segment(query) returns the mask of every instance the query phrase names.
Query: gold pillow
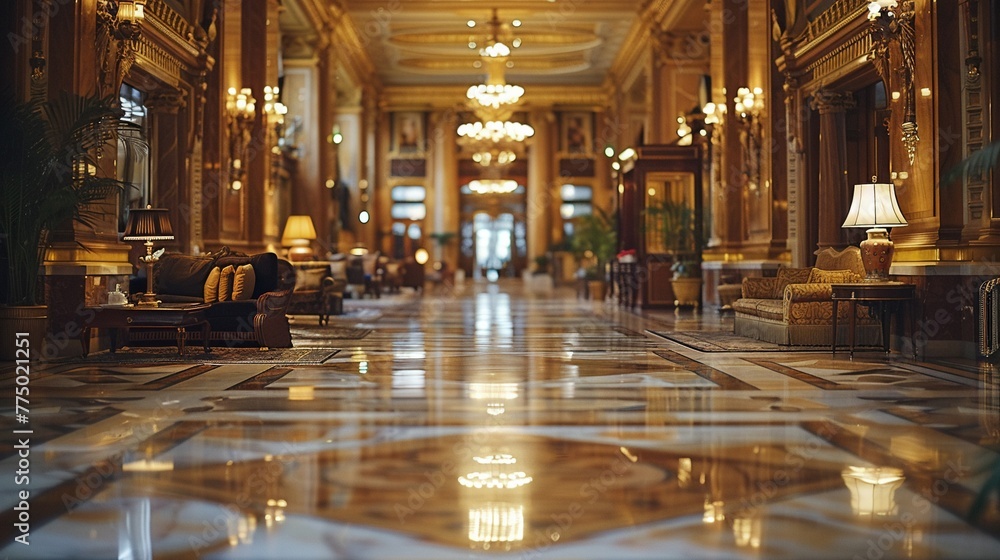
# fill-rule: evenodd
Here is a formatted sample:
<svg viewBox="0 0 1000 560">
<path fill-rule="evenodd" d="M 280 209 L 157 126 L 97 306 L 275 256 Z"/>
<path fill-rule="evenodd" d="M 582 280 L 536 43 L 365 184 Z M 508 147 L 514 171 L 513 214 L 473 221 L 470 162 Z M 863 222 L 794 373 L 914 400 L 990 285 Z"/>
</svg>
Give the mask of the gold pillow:
<svg viewBox="0 0 1000 560">
<path fill-rule="evenodd" d="M 242 300 L 251 299 L 255 285 L 255 273 L 251 264 L 247 264 L 239 266 L 235 269 L 232 292 L 232 300 Z"/>
<path fill-rule="evenodd" d="M 203 298 L 206 303 L 212 303 L 219 300 L 219 288 L 221 273 L 220 267 L 213 267 L 208 276 L 204 285 Z"/>
<path fill-rule="evenodd" d="M 855 281 L 855 274 L 850 270 L 826 270 L 814 268 L 810 274 L 808 281 L 810 283 L 846 283 Z"/>
<path fill-rule="evenodd" d="M 219 284 L 218 301 L 227 301 L 231 299 L 233 280 L 235 273 L 235 269 L 233 265 L 228 265 L 221 271 Z"/>
</svg>

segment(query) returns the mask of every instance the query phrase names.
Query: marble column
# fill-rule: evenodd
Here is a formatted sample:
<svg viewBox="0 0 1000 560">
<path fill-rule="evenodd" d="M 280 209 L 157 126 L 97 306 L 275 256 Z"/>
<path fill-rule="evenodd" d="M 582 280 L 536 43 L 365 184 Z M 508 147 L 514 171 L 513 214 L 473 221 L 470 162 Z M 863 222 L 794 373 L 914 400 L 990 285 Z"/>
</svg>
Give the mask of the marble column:
<svg viewBox="0 0 1000 560">
<path fill-rule="evenodd" d="M 558 204 L 555 205 L 555 217 L 553 217 L 553 206 L 552 163 L 554 159 L 551 128 L 554 117 L 548 110 L 540 110 L 531 112 L 530 121 L 536 132 L 529 148 L 528 169 L 528 183 L 526 187 L 526 209 L 528 261 L 532 263 L 534 258 L 547 252 L 552 240 L 551 224 L 561 223 L 558 214 Z"/>
<path fill-rule="evenodd" d="M 847 179 L 845 110 L 855 107 L 853 95 L 849 93 L 824 90 L 819 90 L 813 94 L 811 105 L 813 110 L 818 110 L 820 115 L 819 138 L 819 157 L 818 206 L 819 210 L 817 218 L 818 249 L 829 247 L 839 248 L 844 244 L 842 240 L 843 229 L 842 224 L 848 209 L 847 204 L 851 196 Z"/>
<path fill-rule="evenodd" d="M 460 210 L 458 176 L 458 162 L 457 145 L 454 132 L 458 127 L 455 111 L 448 110 L 433 112 L 430 119 L 430 139 L 432 143 L 431 180 L 426 203 L 428 215 L 424 223 L 423 239 L 427 239 L 429 234 L 435 232 L 459 232 Z M 434 259 L 447 263 L 449 270 L 456 270 L 459 260 L 458 249 L 459 243 L 453 242 L 444 247 L 435 244 Z"/>
</svg>

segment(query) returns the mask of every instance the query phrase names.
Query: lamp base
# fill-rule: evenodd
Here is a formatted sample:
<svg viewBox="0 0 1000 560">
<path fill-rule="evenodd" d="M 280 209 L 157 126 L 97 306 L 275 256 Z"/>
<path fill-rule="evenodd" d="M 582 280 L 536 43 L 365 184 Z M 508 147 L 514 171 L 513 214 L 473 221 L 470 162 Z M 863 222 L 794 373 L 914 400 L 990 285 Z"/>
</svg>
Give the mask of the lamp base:
<svg viewBox="0 0 1000 560">
<path fill-rule="evenodd" d="M 884 228 L 872 228 L 867 230 L 868 238 L 859 244 L 863 263 L 866 273 L 865 282 L 889 282 L 889 269 L 891 265 L 894 249 L 894 244 L 888 237 L 888 231 Z"/>
<path fill-rule="evenodd" d="M 136 304 L 141 307 L 159 307 L 160 301 L 156 299 L 156 295 L 151 293 L 142 293 L 140 297 Z"/>
<path fill-rule="evenodd" d="M 312 248 L 309 246 L 295 245 L 288 248 L 287 253 L 287 257 L 289 261 L 297 262 L 300 261 L 309 261 L 313 260 L 313 255 Z"/>
</svg>

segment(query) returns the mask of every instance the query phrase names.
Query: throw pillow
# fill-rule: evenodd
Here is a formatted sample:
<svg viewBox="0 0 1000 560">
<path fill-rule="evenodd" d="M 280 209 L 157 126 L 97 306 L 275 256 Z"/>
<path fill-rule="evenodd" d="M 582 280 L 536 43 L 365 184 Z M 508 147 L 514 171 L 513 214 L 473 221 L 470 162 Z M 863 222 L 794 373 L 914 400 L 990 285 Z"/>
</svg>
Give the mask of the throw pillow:
<svg viewBox="0 0 1000 560">
<path fill-rule="evenodd" d="M 227 301 L 231 299 L 233 280 L 235 273 L 235 269 L 233 265 L 229 265 L 221 270 L 218 295 L 218 301 Z"/>
<path fill-rule="evenodd" d="M 232 300 L 242 300 L 251 299 L 253 293 L 256 280 L 254 270 L 252 264 L 247 264 L 238 267 L 235 269 L 232 292 Z"/>
<path fill-rule="evenodd" d="M 221 269 L 218 267 L 214 267 L 210 272 L 204 285 L 203 294 L 203 298 L 206 303 L 212 303 L 219 300 L 219 287 L 221 275 Z"/>
<path fill-rule="evenodd" d="M 782 299 L 785 287 L 789 284 L 798 283 L 805 283 L 809 281 L 812 267 L 797 268 L 791 267 L 782 267 L 778 269 L 774 291 L 772 295 L 772 299 Z"/>
<path fill-rule="evenodd" d="M 853 282 L 855 279 L 855 274 L 849 270 L 826 270 L 814 268 L 809 277 L 808 283 L 840 283 Z"/>
<path fill-rule="evenodd" d="M 296 268 L 296 281 L 295 290 L 305 291 L 312 290 L 319 290 L 323 279 L 327 273 L 327 266 L 315 268 Z"/>
</svg>

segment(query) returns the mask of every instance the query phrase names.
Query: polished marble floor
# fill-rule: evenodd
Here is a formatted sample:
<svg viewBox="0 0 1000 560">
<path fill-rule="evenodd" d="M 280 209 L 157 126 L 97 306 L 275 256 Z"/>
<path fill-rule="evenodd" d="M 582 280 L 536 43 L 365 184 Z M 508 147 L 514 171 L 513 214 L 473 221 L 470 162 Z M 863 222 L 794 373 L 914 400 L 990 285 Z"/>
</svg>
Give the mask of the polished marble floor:
<svg viewBox="0 0 1000 560">
<path fill-rule="evenodd" d="M 918 362 L 876 352 L 832 356 L 827 352 L 700 352 L 649 332 L 726 329 L 732 320 L 714 312 L 636 313 L 577 299 L 570 289 L 545 296 L 525 294 L 518 282 L 501 281 L 347 303 L 347 314 L 297 340 L 297 347 L 319 348 L 314 361 L 236 363 L 221 356 L 173 361 L 76 361 L 35 365 L 30 374 L 30 423 L 17 424 L 12 399 L 17 380 L 9 367 L 0 377 L 5 396 L 3 423 L 10 444 L 0 448 L 3 497 L 2 558 L 376 558 L 658 559 L 663 558 L 995 558 L 1000 556 L 1000 514 L 996 494 L 988 494 L 977 515 L 969 515 L 984 483 L 1000 468 L 1000 379 L 992 365 L 960 360 Z"/>
</svg>

